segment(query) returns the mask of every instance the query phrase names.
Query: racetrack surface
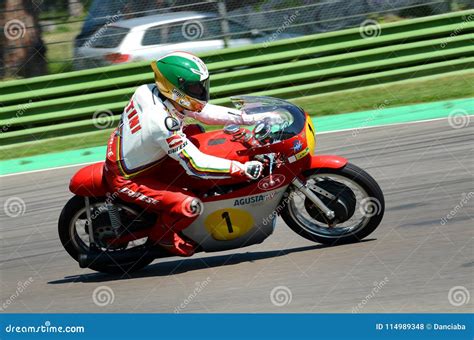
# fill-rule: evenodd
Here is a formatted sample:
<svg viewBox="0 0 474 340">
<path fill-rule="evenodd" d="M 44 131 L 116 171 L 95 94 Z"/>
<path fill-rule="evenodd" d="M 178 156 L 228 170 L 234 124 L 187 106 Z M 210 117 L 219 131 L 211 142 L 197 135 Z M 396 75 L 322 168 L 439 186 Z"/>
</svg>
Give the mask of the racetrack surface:
<svg viewBox="0 0 474 340">
<path fill-rule="evenodd" d="M 467 127 L 453 128 L 447 119 L 433 121 L 337 132 L 317 136 L 317 152 L 342 155 L 374 176 L 384 190 L 386 201 L 386 213 L 381 225 L 365 242 L 334 247 L 325 247 L 307 241 L 293 232 L 279 218 L 275 233 L 262 244 L 232 251 L 199 255 L 189 259 L 170 258 L 156 261 L 145 269 L 126 278 L 116 277 L 81 269 L 62 248 L 57 235 L 57 220 L 62 207 L 71 195 L 67 189 L 69 179 L 78 167 L 1 177 L 1 204 L 11 197 L 21 198 L 25 203 L 24 215 L 9 218 L 1 208 L 0 293 L 0 307 L 9 312 L 171 312 L 225 312 L 472 312 L 474 295 L 473 221 L 474 211 L 474 167 L 474 119 Z M 97 297 L 94 304 L 93 293 L 96 288 L 105 293 Z M 280 294 L 276 294 L 272 304 L 271 293 L 279 290 Z M 100 300 L 113 293 L 113 299 Z M 443 222 L 450 213 L 453 217 Z"/>
</svg>

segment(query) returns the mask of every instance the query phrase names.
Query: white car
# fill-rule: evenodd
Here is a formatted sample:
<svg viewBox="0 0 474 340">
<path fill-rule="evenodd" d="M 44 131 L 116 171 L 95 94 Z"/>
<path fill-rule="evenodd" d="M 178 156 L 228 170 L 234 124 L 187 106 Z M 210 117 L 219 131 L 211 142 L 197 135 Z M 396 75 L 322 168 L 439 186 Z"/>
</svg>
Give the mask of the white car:
<svg viewBox="0 0 474 340">
<path fill-rule="evenodd" d="M 74 69 L 82 69 L 134 61 L 152 60 L 176 50 L 181 50 L 195 53 L 225 48 L 220 19 L 216 14 L 199 12 L 181 11 L 124 20 L 106 24 L 95 32 L 83 45 L 75 49 Z M 273 40 L 294 37 L 294 34 L 266 34 L 257 30 L 253 30 L 234 21 L 228 20 L 230 37 L 227 47 L 232 47 Z"/>
</svg>

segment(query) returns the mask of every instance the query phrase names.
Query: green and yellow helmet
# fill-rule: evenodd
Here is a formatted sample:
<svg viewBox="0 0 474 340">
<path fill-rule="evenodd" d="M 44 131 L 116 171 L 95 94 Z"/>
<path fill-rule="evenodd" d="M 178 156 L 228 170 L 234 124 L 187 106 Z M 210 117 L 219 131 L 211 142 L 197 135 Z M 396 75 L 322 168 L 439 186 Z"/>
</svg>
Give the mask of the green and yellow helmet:
<svg viewBox="0 0 474 340">
<path fill-rule="evenodd" d="M 203 61 L 195 55 L 185 52 L 173 52 L 151 63 L 155 76 L 155 81 L 159 90 L 164 96 L 188 110 L 200 112 L 209 100 L 209 73 L 207 68 Z"/>
</svg>

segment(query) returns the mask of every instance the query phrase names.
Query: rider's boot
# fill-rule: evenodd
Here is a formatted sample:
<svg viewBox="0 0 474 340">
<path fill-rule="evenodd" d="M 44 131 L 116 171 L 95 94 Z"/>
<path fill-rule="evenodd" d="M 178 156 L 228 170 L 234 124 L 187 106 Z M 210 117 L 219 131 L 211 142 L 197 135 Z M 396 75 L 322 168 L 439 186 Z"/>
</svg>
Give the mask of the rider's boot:
<svg viewBox="0 0 474 340">
<path fill-rule="evenodd" d="M 187 257 L 192 256 L 195 252 L 196 246 L 190 242 L 183 239 L 176 231 L 185 229 L 187 227 L 191 224 L 193 220 L 189 221 L 189 219 L 183 219 L 171 227 L 169 227 L 159 221 L 155 227 L 155 233 L 153 234 L 158 234 L 157 241 L 156 243 L 160 246 L 164 248 L 169 252 L 173 254 L 178 256 Z"/>
<path fill-rule="evenodd" d="M 199 215 L 202 209 L 200 201 L 193 199 L 186 203 L 183 215 L 177 218 L 166 214 L 161 215 L 158 219 L 153 229 L 152 235 L 150 237 L 154 242 L 168 251 L 175 255 L 186 257 L 192 256 L 195 252 L 196 246 L 194 243 L 184 240 L 178 233 L 188 227 Z"/>
</svg>

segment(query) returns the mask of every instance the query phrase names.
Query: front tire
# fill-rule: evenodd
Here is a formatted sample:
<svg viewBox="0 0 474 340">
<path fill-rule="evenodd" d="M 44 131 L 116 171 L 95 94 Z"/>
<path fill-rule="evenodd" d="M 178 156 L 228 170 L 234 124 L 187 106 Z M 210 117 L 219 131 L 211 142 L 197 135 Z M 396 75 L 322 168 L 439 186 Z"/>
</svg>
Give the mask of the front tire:
<svg viewBox="0 0 474 340">
<path fill-rule="evenodd" d="M 340 195 L 345 195 L 345 205 L 357 204 L 346 210 L 346 216 L 341 219 L 344 223 L 332 225 L 329 221 L 325 226 L 320 220 L 321 212 L 313 205 L 312 210 L 308 210 L 308 198 L 304 204 L 298 207 L 296 201 L 301 195 L 294 185 L 289 187 L 284 200 L 284 205 L 281 215 L 286 224 L 294 231 L 306 239 L 328 245 L 334 245 L 359 242 L 373 232 L 379 225 L 383 217 L 385 206 L 383 193 L 376 181 L 366 172 L 349 162 L 343 168 L 337 169 L 322 168 L 308 170 L 304 174 L 308 182 L 313 179 L 316 183 L 322 179 L 334 177 L 338 183 L 347 182 L 343 191 L 340 186 L 332 186 L 339 189 L 331 193 L 336 201 L 340 199 Z M 347 191 L 351 191 L 349 184 L 353 185 L 354 191 L 359 190 L 360 194 L 354 201 L 355 195 L 349 195 Z M 318 194 L 320 198 L 326 199 L 326 204 L 337 205 Z M 358 223 L 356 215 L 361 215 Z M 313 213 L 316 208 L 319 214 Z M 352 218 L 356 222 L 351 222 Z"/>
<path fill-rule="evenodd" d="M 87 244 L 85 244 L 78 234 L 75 228 L 72 228 L 71 225 L 85 209 L 85 204 L 84 197 L 78 196 L 74 196 L 65 205 L 60 215 L 58 225 L 58 231 L 60 240 L 63 246 L 70 256 L 77 261 L 79 261 L 79 255 L 84 254 L 91 251 Z M 155 259 L 144 256 L 138 261 L 131 263 L 119 263 L 112 265 L 91 264 L 89 268 L 99 272 L 122 275 L 142 269 L 152 262 Z M 100 203 L 105 201 L 105 198 L 90 198 L 90 204 Z"/>
</svg>

